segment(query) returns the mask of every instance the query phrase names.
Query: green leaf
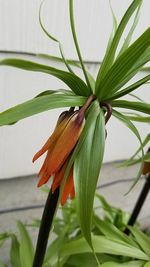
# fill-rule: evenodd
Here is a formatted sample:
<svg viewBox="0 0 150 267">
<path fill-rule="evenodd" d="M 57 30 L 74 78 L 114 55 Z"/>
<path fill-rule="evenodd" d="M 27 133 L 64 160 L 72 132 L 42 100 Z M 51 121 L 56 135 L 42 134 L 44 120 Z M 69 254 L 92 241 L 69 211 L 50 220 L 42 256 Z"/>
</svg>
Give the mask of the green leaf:
<svg viewBox="0 0 150 267">
<path fill-rule="evenodd" d="M 126 245 L 132 245 L 136 246 L 135 242 L 125 234 L 116 227 L 113 224 L 106 221 L 101 220 L 99 217 L 95 217 L 95 220 L 94 221 L 96 225 L 104 235 L 105 236 L 109 239 L 109 238 L 114 241 L 117 241 L 119 243 L 124 243 L 122 244 L 126 243 Z"/>
<path fill-rule="evenodd" d="M 150 67 L 148 66 L 146 67 L 144 67 L 140 70 L 146 72 L 150 72 Z"/>
<path fill-rule="evenodd" d="M 130 120 L 129 121 L 127 117 L 120 113 L 114 110 L 113 111 L 113 115 L 127 126 L 135 135 L 138 139 L 141 145 L 142 145 L 142 141 L 139 133 L 137 129 L 133 123 Z M 142 173 L 144 161 L 144 153 L 143 148 L 141 149 L 142 155 L 141 165 L 137 175 L 136 179 L 135 179 L 133 184 L 129 190 L 130 193 L 131 190 L 135 185 L 139 179 Z"/>
<path fill-rule="evenodd" d="M 112 103 L 111 103 L 113 107 L 125 108 L 126 109 L 136 110 L 136 111 L 144 113 L 149 115 L 150 113 L 150 104 L 146 103 L 137 102 L 124 100 L 114 100 L 116 101 L 112 101 Z"/>
<path fill-rule="evenodd" d="M 136 227 L 129 227 L 130 231 L 134 236 L 136 240 L 139 245 L 143 250 L 146 254 L 150 256 L 150 238 Z"/>
<path fill-rule="evenodd" d="M 30 116 L 52 109 L 64 107 L 78 106 L 82 106 L 85 102 L 87 98 L 80 96 L 75 96 L 60 94 L 50 94 L 52 95 L 48 95 L 40 97 L 35 98 L 18 105 L 0 113 L 0 126 L 6 125 L 23 119 Z"/>
<path fill-rule="evenodd" d="M 115 57 L 116 51 L 122 35 L 126 26 L 132 15 L 138 6 L 141 5 L 142 0 L 134 0 L 129 7 L 123 17 L 117 29 L 115 34 L 108 52 L 106 54 L 104 58 L 97 76 L 96 83 L 96 92 L 100 91 L 99 90 L 100 85 L 101 81 L 104 77 L 112 65 Z"/>
<path fill-rule="evenodd" d="M 118 57 L 119 56 L 128 48 L 128 47 L 130 43 L 135 29 L 138 23 L 139 17 L 140 12 L 142 4 L 142 0 L 141 3 L 140 3 L 136 13 L 131 27 L 125 39 L 121 49 L 120 50 Z"/>
<path fill-rule="evenodd" d="M 70 88 L 74 93 L 78 95 L 83 95 L 88 96 L 92 93 L 91 92 L 86 85 L 83 80 L 82 80 L 77 76 L 74 74 L 58 69 L 54 68 L 50 66 L 44 65 L 34 62 L 21 59 L 5 59 L 0 61 L 0 65 L 5 65 L 22 69 L 30 71 L 41 72 L 49 74 L 56 77 L 61 80 L 70 87 Z"/>
<path fill-rule="evenodd" d="M 147 75 L 147 76 L 141 79 L 127 87 L 120 91 L 115 94 L 106 101 L 110 100 L 108 101 L 113 100 L 119 98 L 132 92 L 136 89 L 143 85 L 144 84 L 148 81 L 150 80 L 150 75 Z"/>
<path fill-rule="evenodd" d="M 141 102 L 144 102 L 144 100 L 140 97 L 132 93 L 129 93 L 129 97 L 130 96 L 136 100 L 137 102 L 137 100 Z"/>
<path fill-rule="evenodd" d="M 140 161 L 149 162 L 150 162 L 150 152 L 148 153 L 146 153 L 143 158 L 140 157 L 137 159 L 132 158 L 128 160 L 127 160 L 121 164 L 119 165 L 122 167 L 126 166 L 127 167 L 140 163 L 142 162 Z"/>
<path fill-rule="evenodd" d="M 136 63 L 136 68 L 137 72 L 139 67 L 141 66 L 141 62 L 140 57 L 145 54 L 144 53 L 146 50 L 150 45 L 150 28 L 148 28 L 128 49 L 118 58 L 109 70 L 106 75 L 98 84 L 96 82 L 96 95 L 97 95 L 99 99 L 104 100 L 102 99 L 108 98 L 109 94 L 118 90 L 118 85 L 120 89 L 120 85 L 122 82 L 124 83 L 128 81 L 132 75 L 133 72 L 135 76 L 136 71 L 132 69 Z"/>
<path fill-rule="evenodd" d="M 96 261 L 93 255 L 94 254 L 88 253 L 82 253 L 84 254 L 79 254 L 71 256 L 69 258 L 67 261 L 68 267 L 74 266 L 72 267 L 83 267 L 83 265 L 84 263 L 84 266 L 89 267 L 95 267 L 97 266 Z M 113 260 L 113 257 L 103 254 L 98 254 L 96 255 L 100 263 L 101 262 L 109 261 Z M 64 266 L 66 267 L 66 265 Z"/>
<path fill-rule="evenodd" d="M 42 59 L 47 59 L 52 61 L 64 63 L 64 60 L 60 57 L 50 55 L 44 54 L 37 54 L 37 57 L 44 58 Z M 95 91 L 95 81 L 93 77 L 90 72 L 89 72 L 86 70 L 89 81 L 93 92 Z M 82 68 L 79 61 L 66 59 L 66 61 L 68 64 L 81 69 Z"/>
<path fill-rule="evenodd" d="M 92 222 L 93 208 L 93 204 L 94 196 L 101 166 L 103 158 L 104 151 L 105 137 L 105 124 L 103 112 L 99 108 L 99 114 L 93 114 L 93 122 L 88 131 L 87 135 L 81 148 L 75 160 L 74 167 L 74 177 L 76 197 L 77 210 L 82 231 L 84 236 L 90 245 L 92 246 L 91 239 L 91 230 Z"/>
<path fill-rule="evenodd" d="M 70 22 L 72 34 L 75 46 L 79 60 L 84 74 L 86 82 L 87 82 L 88 87 L 92 94 L 91 87 L 91 86 L 89 78 L 87 74 L 86 68 L 85 68 L 82 57 L 79 46 L 76 33 L 74 19 L 74 8 L 73 4 L 74 4 L 73 0 L 69 0 L 69 6 L 70 18 Z"/>
<path fill-rule="evenodd" d="M 150 261 L 146 263 L 143 267 L 150 267 Z"/>
<path fill-rule="evenodd" d="M 111 240 L 103 236 L 93 236 L 92 241 L 93 246 L 96 253 L 104 253 L 112 255 L 118 255 L 125 256 L 137 259 L 146 260 L 146 261 L 150 260 L 150 257 L 143 252 L 142 250 L 137 248 L 133 246 L 122 244 L 119 243 Z M 92 250 L 84 238 L 80 238 L 80 239 L 73 241 L 69 242 L 63 246 L 62 251 L 62 256 L 66 256 L 78 254 L 87 253 L 92 253 Z"/>
<path fill-rule="evenodd" d="M 59 236 L 59 237 L 54 240 L 49 246 L 47 249 L 44 261 L 44 264 L 49 262 L 53 267 L 55 265 L 58 260 L 60 251 L 63 245 L 64 243 L 65 245 L 66 239 L 66 235 L 68 231 L 69 227 L 70 226 L 66 225 L 63 230 L 63 231 Z"/>
<path fill-rule="evenodd" d="M 141 145 L 132 157 L 132 158 L 136 158 L 135 157 L 142 149 L 143 148 L 149 143 L 150 139 L 150 134 L 148 134 L 145 138 Z"/>
<path fill-rule="evenodd" d="M 112 262 L 108 262 L 101 265 L 101 267 L 143 267 L 144 262 L 142 261 L 130 261 L 128 262 L 122 263 Z"/>
<path fill-rule="evenodd" d="M 108 54 L 111 47 L 112 42 L 115 34 L 117 30 L 117 20 L 115 15 L 111 4 L 111 0 L 109 0 L 109 4 L 111 12 L 112 18 L 112 22 L 113 26 L 112 29 L 108 42 L 107 46 L 104 61 L 105 59 L 106 57 L 107 59 L 107 54 Z M 101 67 L 100 70 L 101 72 Z M 103 62 L 102 63 L 103 65 Z"/>
<path fill-rule="evenodd" d="M 10 233 L 6 233 L 8 232 L 4 233 L 1 233 L 0 236 L 0 248 L 6 240 L 10 237 Z"/>
<path fill-rule="evenodd" d="M 32 267 L 32 264 L 34 255 L 34 251 L 32 243 L 29 235 L 24 225 L 19 221 L 18 220 L 18 225 L 17 223 L 20 233 L 21 237 L 20 246 L 20 257 L 21 267 Z"/>
<path fill-rule="evenodd" d="M 147 117 L 135 115 L 133 116 L 127 116 L 128 119 L 132 121 L 143 123 L 150 123 L 150 116 L 145 116 Z"/>
<path fill-rule="evenodd" d="M 41 3 L 39 11 L 39 22 L 41 27 L 44 32 L 48 37 L 49 38 L 53 41 L 58 43 L 60 52 L 62 57 L 62 61 L 64 62 L 66 66 L 69 71 L 69 72 L 73 73 L 73 72 L 68 62 L 65 57 L 62 46 L 61 42 L 49 33 L 44 26 L 44 24 L 43 24 L 41 15 L 42 9 L 43 3 L 44 5 L 45 0 L 43 0 Z"/>
<path fill-rule="evenodd" d="M 39 53 L 41 54 L 36 54 L 37 57 L 45 59 L 56 62 L 63 63 L 64 63 L 64 60 L 60 57 L 47 54 Z M 76 67 L 81 68 L 81 66 L 79 62 L 80 61 L 69 59 L 66 60 L 68 64 L 73 66 Z"/>
<path fill-rule="evenodd" d="M 47 90 L 45 91 L 44 91 L 35 96 L 35 97 L 39 97 L 47 95 L 49 95 L 53 94 L 58 93 L 58 91 L 52 90 Z"/>
<path fill-rule="evenodd" d="M 138 139 L 141 144 L 142 144 L 141 138 L 139 133 L 137 129 L 133 123 L 129 120 L 126 118 L 126 116 L 119 112 L 115 110 L 113 110 L 113 116 L 114 116 L 125 124 L 135 135 Z"/>
<path fill-rule="evenodd" d="M 12 238 L 11 244 L 10 255 L 10 259 L 12 267 L 19 267 L 21 266 L 20 255 L 20 245 L 19 241 L 18 241 L 16 236 L 13 234 L 12 233 L 11 240 Z"/>
<path fill-rule="evenodd" d="M 125 224 L 126 226 L 128 222 L 130 217 L 130 214 L 118 208 L 114 207 L 107 202 L 104 197 L 96 193 L 96 196 L 100 202 L 104 215 L 104 220 L 109 222 L 115 226 L 122 231 L 124 230 Z"/>
<path fill-rule="evenodd" d="M 7 267 L 7 265 L 6 265 L 0 261 L 0 267 Z"/>
</svg>

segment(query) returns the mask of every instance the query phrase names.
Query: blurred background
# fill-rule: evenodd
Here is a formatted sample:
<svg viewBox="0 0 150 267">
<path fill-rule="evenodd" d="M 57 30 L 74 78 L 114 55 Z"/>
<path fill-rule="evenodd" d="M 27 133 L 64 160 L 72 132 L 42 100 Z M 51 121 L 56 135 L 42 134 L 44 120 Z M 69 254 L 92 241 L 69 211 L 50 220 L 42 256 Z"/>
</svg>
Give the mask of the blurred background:
<svg viewBox="0 0 150 267">
<path fill-rule="evenodd" d="M 38 61 L 62 68 L 61 64 L 39 59 L 34 56 L 6 53 L 6 51 L 31 53 L 35 54 L 40 53 L 45 53 L 59 56 L 58 44 L 49 39 L 43 32 L 39 24 L 38 17 L 39 7 L 42 0 L 0 0 L 0 58 L 11 57 L 20 57 Z M 0 128 L 0 179 L 33 174 L 37 172 L 41 163 L 40 159 L 34 166 L 32 163 L 32 157 L 43 144 L 50 134 L 55 126 L 55 122 L 61 110 L 57 111 L 53 110 L 26 119 L 12 126 L 4 127 Z M 76 28 L 83 58 L 86 62 L 88 68 L 95 76 L 99 67 L 99 61 L 102 60 L 106 47 L 108 39 L 112 29 L 112 18 L 109 1 L 99 0 L 89 1 L 91 0 L 75 0 L 75 14 Z M 66 85 L 62 83 L 55 78 L 45 74 L 28 72 L 2 66 L 0 69 L 0 111 L 25 101 L 33 97 L 42 91 L 49 90 L 66 88 Z M 62 42 L 66 57 L 70 59 L 77 59 L 76 51 L 74 47 L 69 23 L 68 0 L 46 0 L 43 6 L 42 13 L 43 22 L 49 32 Z M 124 159 L 132 155 L 138 145 L 138 142 L 131 132 L 124 126 L 114 119 L 111 119 L 107 127 L 108 135 L 106 143 L 105 162 L 114 161 Z M 134 35 L 133 40 L 137 37 L 150 25 L 149 6 L 149 0 L 144 0 L 139 23 Z M 119 22 L 124 12 L 132 1 L 111 0 L 111 4 Z M 138 90 L 137 95 L 148 102 L 150 101 L 149 84 Z M 142 137 L 146 136 L 149 130 L 149 125 L 138 125 Z"/>
</svg>

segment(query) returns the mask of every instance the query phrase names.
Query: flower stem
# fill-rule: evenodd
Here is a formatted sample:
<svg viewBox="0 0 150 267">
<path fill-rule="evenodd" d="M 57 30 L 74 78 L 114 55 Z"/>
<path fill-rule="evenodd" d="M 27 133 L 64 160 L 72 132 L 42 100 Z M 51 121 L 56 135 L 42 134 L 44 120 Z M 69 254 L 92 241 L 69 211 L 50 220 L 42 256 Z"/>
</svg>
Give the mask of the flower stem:
<svg viewBox="0 0 150 267">
<path fill-rule="evenodd" d="M 59 197 L 59 188 L 57 188 L 53 194 L 51 190 L 50 191 L 48 195 L 43 213 L 40 227 L 39 232 L 36 249 L 32 267 L 42 267 L 43 263 L 49 236 L 50 230 L 51 229 L 55 213 L 56 210 Z"/>
<path fill-rule="evenodd" d="M 105 123 L 106 125 L 109 120 L 112 114 L 112 107 L 109 103 L 105 102 L 101 102 L 100 105 L 101 103 L 101 107 L 105 107 L 107 111 L 107 113 L 105 117 Z"/>
<path fill-rule="evenodd" d="M 134 208 L 128 223 L 129 226 L 133 226 L 135 223 L 140 212 L 145 201 L 150 189 L 150 173 L 146 179 L 145 183 L 143 187 L 139 197 Z M 130 232 L 128 228 L 126 228 L 124 232 L 124 234 L 125 232 L 128 236 Z"/>
<path fill-rule="evenodd" d="M 84 105 L 81 107 L 80 112 L 81 113 L 85 113 L 85 112 L 92 102 L 92 101 L 96 99 L 96 96 L 94 95 L 90 95 Z"/>
</svg>

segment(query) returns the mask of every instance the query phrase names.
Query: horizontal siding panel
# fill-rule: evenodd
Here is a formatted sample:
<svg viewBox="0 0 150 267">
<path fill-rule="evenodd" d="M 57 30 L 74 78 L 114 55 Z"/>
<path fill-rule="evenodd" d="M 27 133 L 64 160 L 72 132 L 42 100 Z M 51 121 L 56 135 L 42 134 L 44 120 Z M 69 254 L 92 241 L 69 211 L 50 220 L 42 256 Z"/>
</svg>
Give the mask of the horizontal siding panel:
<svg viewBox="0 0 150 267">
<path fill-rule="evenodd" d="M 12 0 L 14 1 L 6 0 L 0 0 L 0 50 L 6 49 L 9 50 L 17 50 L 35 52 L 42 52 L 54 54 L 59 54 L 58 48 L 57 44 L 49 40 L 44 34 L 39 26 L 38 17 L 38 12 L 41 0 Z M 75 0 L 75 18 L 79 40 L 84 58 L 91 61 L 96 61 L 102 58 L 106 47 L 107 42 L 112 26 L 112 20 L 109 5 L 109 1 L 97 0 L 92 1 L 88 0 Z M 55 36 L 60 39 L 64 45 L 65 54 L 70 58 L 76 58 L 76 53 L 72 41 L 72 37 L 70 31 L 68 11 L 68 0 L 46 0 L 43 9 L 42 16 L 47 29 Z M 144 28 L 150 25 L 149 6 L 149 0 L 144 0 L 140 23 L 137 31 L 136 36 L 140 34 Z M 130 0 L 123 1 L 117 0 L 113 0 L 112 5 L 119 21 L 125 10 L 132 1 Z"/>
</svg>

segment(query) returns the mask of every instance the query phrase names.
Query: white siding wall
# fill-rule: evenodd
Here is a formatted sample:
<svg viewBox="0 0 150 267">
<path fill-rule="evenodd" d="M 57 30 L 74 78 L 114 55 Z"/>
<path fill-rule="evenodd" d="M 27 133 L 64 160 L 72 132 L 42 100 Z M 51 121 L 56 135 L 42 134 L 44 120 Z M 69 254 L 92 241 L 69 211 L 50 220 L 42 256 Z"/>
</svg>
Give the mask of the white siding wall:
<svg viewBox="0 0 150 267">
<path fill-rule="evenodd" d="M 4 178 L 32 173 L 38 170 L 40 162 L 33 167 L 31 160 L 33 155 L 41 146 L 52 130 L 59 112 L 51 111 L 24 120 L 13 126 L 0 128 L 0 178 Z M 38 24 L 38 11 L 41 0 L 0 0 L 0 50 L 8 50 L 49 53 L 59 55 L 57 44 L 49 40 L 43 33 Z M 77 30 L 82 51 L 85 59 L 92 63 L 88 66 L 92 73 L 96 74 L 98 66 L 91 62 L 100 60 L 104 53 L 106 44 L 111 28 L 111 19 L 108 1 L 100 0 L 96 0 L 92 1 L 88 0 L 76 0 L 75 5 Z M 19 70 L 2 67 L 0 69 L 0 111 L 11 106 L 24 101 L 34 96 L 40 92 L 49 89 L 65 88 L 65 85 L 54 78 L 47 75 L 36 73 L 31 73 Z M 70 58 L 76 58 L 76 54 L 72 42 L 72 38 L 69 29 L 68 23 L 67 6 L 68 0 L 46 0 L 43 9 L 44 22 L 51 33 L 61 40 L 64 45 L 65 54 Z M 108 134 L 105 157 L 105 161 L 109 161 L 127 157 L 136 149 L 138 143 L 130 132 L 118 122 L 112 119 L 108 126 Z M 150 18 L 149 14 L 150 4 L 149 0 L 144 0 L 140 23 L 134 37 L 138 36 L 150 23 Z M 112 0 L 112 4 L 116 14 L 119 19 L 131 1 Z M 148 101 L 150 100 L 149 85 L 147 85 L 139 94 L 142 98 Z M 143 137 L 149 130 L 149 126 L 142 126 L 140 130 Z M 6 54 L 0 54 L 0 58 L 6 57 Z M 30 60 L 35 60 L 31 56 Z"/>
</svg>

